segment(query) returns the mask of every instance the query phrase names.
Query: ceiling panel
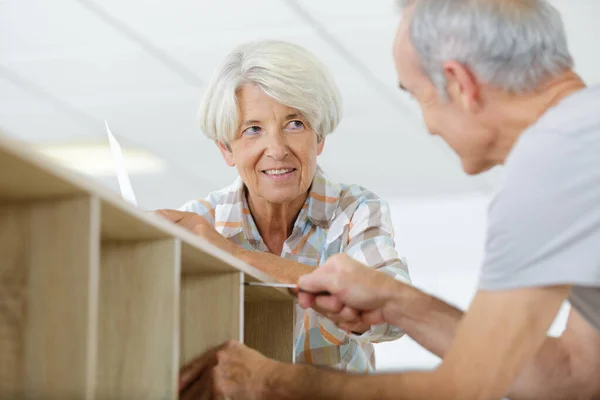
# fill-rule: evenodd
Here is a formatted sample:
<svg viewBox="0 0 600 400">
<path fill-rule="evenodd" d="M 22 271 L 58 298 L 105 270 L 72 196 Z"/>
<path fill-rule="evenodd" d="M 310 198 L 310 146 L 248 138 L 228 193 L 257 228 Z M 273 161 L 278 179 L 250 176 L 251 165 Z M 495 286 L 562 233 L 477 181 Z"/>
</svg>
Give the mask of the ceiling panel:
<svg viewBox="0 0 600 400">
<path fill-rule="evenodd" d="M 163 174 L 133 177 L 134 183 L 148 207 L 175 206 L 188 199 L 224 186 L 235 178 L 235 170 L 226 166 L 214 144 L 202 136 L 197 123 L 196 111 L 204 85 L 217 65 L 234 46 L 250 40 L 273 38 L 291 41 L 309 49 L 331 69 L 343 93 L 345 117 L 337 130 L 328 140 L 325 151 L 319 162 L 332 177 L 341 181 L 359 183 L 385 196 L 422 196 L 492 190 L 500 172 L 496 171 L 471 179 L 462 173 L 455 155 L 438 138 L 432 138 L 425 132 L 416 103 L 398 91 L 391 53 L 392 40 L 399 17 L 392 0 L 371 2 L 340 0 L 229 0 L 173 1 L 143 0 L 0 0 L 0 125 L 20 137 L 33 141 L 104 140 L 103 119 L 107 120 L 124 145 L 149 150 L 165 161 L 168 168 Z M 600 83 L 600 55 L 587 43 L 600 34 L 596 21 L 600 13 L 600 2 L 593 0 L 555 0 L 563 14 L 578 69 L 589 83 Z M 104 179 L 114 188 L 114 180 Z"/>
<path fill-rule="evenodd" d="M 77 4 L 75 0 L 55 0 L 51 1 L 37 0 L 5 0 L 0 3 L 0 52 L 3 62 L 8 60 L 23 61 L 32 60 L 41 57 L 50 57 L 61 58 L 65 55 L 73 52 L 93 54 L 106 48 L 107 43 L 111 45 L 110 51 L 118 52 L 131 50 L 131 44 L 122 40 L 121 35 L 117 32 L 106 29 L 106 25 Z"/>
<path fill-rule="evenodd" d="M 69 109 L 65 109 L 61 103 L 52 103 L 38 93 L 31 93 L 7 80 L 0 73 L 0 128 L 24 140 L 34 142 L 68 141 L 94 138 L 96 134 L 88 119 L 78 113 L 71 113 Z"/>
<path fill-rule="evenodd" d="M 174 44 L 180 43 L 211 42 L 219 38 L 221 34 L 252 35 L 254 31 L 277 30 L 292 30 L 302 25 L 281 0 L 255 0 L 251 1 L 229 0 L 199 0 L 191 2 L 186 0 L 171 0 L 167 3 L 163 1 L 155 0 L 126 1 L 118 0 L 103 0 L 95 4 L 115 18 L 126 23 L 130 28 L 160 47 L 170 47 Z M 79 0 L 82 5 L 93 3 L 88 0 Z"/>
</svg>

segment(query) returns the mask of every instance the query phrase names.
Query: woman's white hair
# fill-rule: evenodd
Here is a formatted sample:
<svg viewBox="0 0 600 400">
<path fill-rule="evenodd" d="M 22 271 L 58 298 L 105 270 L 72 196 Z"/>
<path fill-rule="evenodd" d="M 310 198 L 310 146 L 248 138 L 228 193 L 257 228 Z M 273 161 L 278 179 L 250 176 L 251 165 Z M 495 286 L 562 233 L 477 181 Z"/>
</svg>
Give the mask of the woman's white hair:
<svg viewBox="0 0 600 400">
<path fill-rule="evenodd" d="M 547 79 L 573 67 L 573 59 L 568 49 L 566 36 L 561 17 L 557 10 L 545 0 L 399 0 L 400 7 L 414 6 L 410 22 L 410 38 L 421 60 L 422 68 L 441 93 L 445 94 L 445 81 L 442 64 L 446 61 L 453 60 L 467 65 L 480 80 L 510 92 L 520 93 L 533 91 Z"/>
<path fill-rule="evenodd" d="M 249 83 L 257 85 L 269 96 L 282 104 L 298 110 L 308 121 L 320 141 L 334 130 L 340 121 L 342 112 L 341 95 L 330 72 L 318 59 L 305 49 L 297 45 L 281 41 L 268 40 L 244 44 L 234 49 L 217 69 L 210 81 L 201 101 L 199 115 L 202 131 L 210 138 L 227 144 L 236 138 L 239 124 L 239 107 L 237 95 L 242 86 Z"/>
</svg>

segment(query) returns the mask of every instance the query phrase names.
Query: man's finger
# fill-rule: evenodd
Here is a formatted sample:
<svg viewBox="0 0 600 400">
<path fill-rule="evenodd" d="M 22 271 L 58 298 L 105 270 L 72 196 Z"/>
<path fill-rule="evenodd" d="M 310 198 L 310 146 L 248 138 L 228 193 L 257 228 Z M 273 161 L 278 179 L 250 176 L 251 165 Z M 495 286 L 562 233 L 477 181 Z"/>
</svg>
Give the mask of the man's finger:
<svg viewBox="0 0 600 400">
<path fill-rule="evenodd" d="M 212 369 L 207 369 L 198 379 L 194 381 L 183 392 L 180 392 L 179 400 L 209 400 L 213 398 L 214 383 Z"/>
<path fill-rule="evenodd" d="M 315 304 L 319 309 L 324 310 L 329 313 L 339 313 L 345 305 L 335 296 L 330 296 L 317 296 L 315 300 Z"/>
<path fill-rule="evenodd" d="M 216 365 L 216 358 L 215 356 L 217 351 L 220 347 L 209 350 L 200 357 L 192 361 L 180 369 L 179 382 L 179 390 L 180 392 L 186 389 L 189 385 L 200 377 L 207 368 Z"/>
<path fill-rule="evenodd" d="M 344 306 L 340 312 L 339 315 L 340 320 L 342 320 L 348 322 L 357 321 L 359 317 L 359 313 L 356 309 L 346 306 Z"/>
<path fill-rule="evenodd" d="M 336 293 L 337 289 L 334 285 L 336 280 L 331 272 L 326 271 L 322 268 L 318 268 L 313 272 L 309 274 L 300 277 L 298 283 L 299 288 L 305 291 L 314 293 L 323 292 Z"/>
<path fill-rule="evenodd" d="M 366 311 L 362 313 L 361 318 L 363 322 L 373 325 L 377 325 L 386 322 L 383 317 L 382 311 L 379 308 L 378 310 Z"/>
<path fill-rule="evenodd" d="M 341 329 L 349 333 L 352 332 L 353 327 L 357 324 L 355 323 L 352 323 L 342 322 L 337 324 L 337 326 Z"/>
<path fill-rule="evenodd" d="M 299 292 L 298 295 L 298 302 L 301 307 L 305 309 L 312 307 L 314 305 L 316 298 L 315 296 L 309 293 L 303 292 Z"/>
</svg>

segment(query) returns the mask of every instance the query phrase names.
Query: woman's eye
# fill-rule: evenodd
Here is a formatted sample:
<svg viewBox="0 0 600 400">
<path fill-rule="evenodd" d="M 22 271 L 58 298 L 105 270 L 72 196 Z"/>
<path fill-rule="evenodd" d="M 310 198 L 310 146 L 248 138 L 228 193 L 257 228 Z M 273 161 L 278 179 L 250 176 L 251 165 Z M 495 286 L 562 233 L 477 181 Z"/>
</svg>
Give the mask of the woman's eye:
<svg viewBox="0 0 600 400">
<path fill-rule="evenodd" d="M 257 126 L 251 126 L 243 131 L 242 134 L 243 135 L 255 135 L 261 132 L 261 128 Z"/>
<path fill-rule="evenodd" d="M 300 130 L 305 128 L 305 126 L 303 122 L 298 120 L 294 120 L 294 121 L 289 122 L 286 127 L 286 129 L 295 130 Z"/>
</svg>

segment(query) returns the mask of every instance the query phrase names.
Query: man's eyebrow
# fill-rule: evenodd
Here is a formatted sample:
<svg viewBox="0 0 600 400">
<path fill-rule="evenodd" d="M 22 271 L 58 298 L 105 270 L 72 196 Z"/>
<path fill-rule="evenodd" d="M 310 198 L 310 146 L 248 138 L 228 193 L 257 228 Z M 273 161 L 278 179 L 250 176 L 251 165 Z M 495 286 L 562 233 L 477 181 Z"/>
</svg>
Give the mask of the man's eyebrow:
<svg viewBox="0 0 600 400">
<path fill-rule="evenodd" d="M 407 88 L 401 83 L 398 83 L 399 90 L 400 88 L 402 91 L 409 92 Z"/>
</svg>

